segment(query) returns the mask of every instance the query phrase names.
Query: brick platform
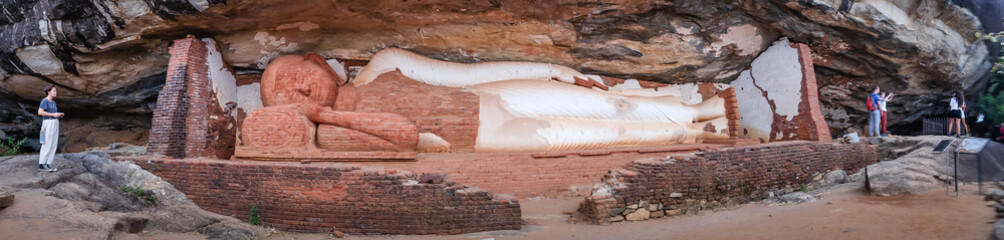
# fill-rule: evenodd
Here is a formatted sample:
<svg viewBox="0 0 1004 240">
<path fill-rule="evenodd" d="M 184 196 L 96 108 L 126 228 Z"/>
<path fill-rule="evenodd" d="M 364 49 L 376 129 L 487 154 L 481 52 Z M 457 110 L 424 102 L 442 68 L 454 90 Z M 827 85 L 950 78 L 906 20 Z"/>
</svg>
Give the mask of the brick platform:
<svg viewBox="0 0 1004 240">
<path fill-rule="evenodd" d="M 359 162 L 354 164 L 376 168 L 395 169 L 404 169 L 418 173 L 448 173 L 448 179 L 479 187 L 495 193 L 510 193 L 521 199 L 538 196 L 559 197 L 570 194 L 587 195 L 592 186 L 611 168 L 622 166 L 636 159 L 654 157 L 663 157 L 670 154 L 692 152 L 702 149 L 717 147 L 722 145 L 698 144 L 683 144 L 659 147 L 599 149 L 595 150 L 528 153 L 451 153 L 419 154 L 416 161 L 404 162 Z M 582 189 L 576 193 L 571 190 Z"/>
<path fill-rule="evenodd" d="M 595 190 L 579 208 L 579 212 L 592 222 L 599 223 L 621 220 L 631 213 L 630 207 L 645 208 L 639 205 L 650 205 L 651 214 L 659 216 L 691 213 L 763 199 L 766 191 L 810 182 L 813 175 L 840 169 L 852 172 L 878 161 L 876 146 L 863 144 L 841 144 L 795 141 L 712 149 L 693 154 L 677 154 L 670 157 L 640 159 L 608 172 L 603 178 L 604 187 Z"/>
<path fill-rule="evenodd" d="M 381 170 L 337 163 L 316 163 L 307 165 L 296 163 L 191 159 L 178 160 L 150 157 L 131 158 L 116 158 L 121 161 L 131 161 L 169 182 L 199 206 L 209 211 L 246 220 L 252 204 L 258 206 L 262 224 L 288 230 L 318 232 L 329 232 L 334 228 L 343 232 L 357 234 L 454 234 L 498 230 L 519 230 L 523 224 L 518 200 L 504 196 L 492 196 L 489 192 L 450 181 L 434 181 L 419 184 L 419 176 L 407 171 Z"/>
</svg>

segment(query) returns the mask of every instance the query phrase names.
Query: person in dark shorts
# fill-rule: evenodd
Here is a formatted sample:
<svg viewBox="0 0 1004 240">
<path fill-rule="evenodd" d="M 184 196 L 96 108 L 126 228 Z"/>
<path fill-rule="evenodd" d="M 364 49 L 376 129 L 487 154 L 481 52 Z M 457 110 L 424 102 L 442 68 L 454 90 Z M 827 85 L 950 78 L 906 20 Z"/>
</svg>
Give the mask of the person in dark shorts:
<svg viewBox="0 0 1004 240">
<path fill-rule="evenodd" d="M 964 96 L 962 92 L 958 90 L 953 92 L 952 97 L 949 102 L 950 111 L 949 114 L 949 122 L 948 131 L 949 135 L 953 135 L 957 137 L 961 136 L 961 123 L 963 114 L 962 107 L 964 103 Z"/>
</svg>

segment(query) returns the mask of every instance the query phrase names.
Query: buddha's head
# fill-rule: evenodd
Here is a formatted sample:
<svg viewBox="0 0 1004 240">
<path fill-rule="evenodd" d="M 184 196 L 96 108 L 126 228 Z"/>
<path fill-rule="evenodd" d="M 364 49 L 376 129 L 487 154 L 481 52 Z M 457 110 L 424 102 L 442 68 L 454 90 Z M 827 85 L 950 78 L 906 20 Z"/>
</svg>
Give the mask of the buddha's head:
<svg viewBox="0 0 1004 240">
<path fill-rule="evenodd" d="M 302 56 L 298 55 L 287 55 L 279 57 L 270 62 L 263 74 L 261 81 L 261 98 L 264 106 L 272 106 L 303 103 L 311 103 L 323 106 L 333 106 L 336 98 L 338 85 L 344 82 L 333 70 L 322 57 L 315 53 L 308 53 Z"/>
</svg>

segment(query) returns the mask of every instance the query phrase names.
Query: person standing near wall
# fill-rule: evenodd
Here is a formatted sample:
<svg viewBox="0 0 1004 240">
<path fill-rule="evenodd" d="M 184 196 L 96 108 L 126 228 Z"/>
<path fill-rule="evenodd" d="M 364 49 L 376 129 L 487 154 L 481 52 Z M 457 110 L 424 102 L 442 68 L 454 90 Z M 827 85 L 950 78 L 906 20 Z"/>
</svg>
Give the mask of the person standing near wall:
<svg viewBox="0 0 1004 240">
<path fill-rule="evenodd" d="M 879 108 L 879 102 L 881 98 L 879 94 L 881 89 L 876 85 L 872 92 L 868 98 L 867 107 L 869 111 L 869 119 L 868 134 L 872 137 L 880 136 L 881 110 Z"/>
<path fill-rule="evenodd" d="M 57 89 L 52 85 L 47 85 L 44 89 L 46 96 L 41 102 L 38 110 L 38 114 L 43 117 L 43 122 L 41 127 L 40 136 L 41 150 L 39 156 L 39 170 L 44 171 L 53 172 L 58 170 L 51 166 L 55 155 L 58 141 L 59 131 L 59 118 L 63 117 L 64 113 L 59 112 L 56 103 L 54 99 L 57 95 Z"/>
<path fill-rule="evenodd" d="M 964 98 L 961 92 L 957 90 L 953 92 L 952 97 L 949 102 L 950 111 L 949 116 L 948 135 L 960 136 L 961 132 L 961 119 L 963 114 L 960 104 L 964 104 Z M 954 128 L 954 135 L 953 133 L 953 126 Z"/>
<path fill-rule="evenodd" d="M 882 92 L 879 103 L 879 108 L 881 112 L 881 123 L 880 132 L 881 136 L 888 136 L 887 129 L 887 102 L 891 100 L 895 93 L 888 93 Z"/>
</svg>

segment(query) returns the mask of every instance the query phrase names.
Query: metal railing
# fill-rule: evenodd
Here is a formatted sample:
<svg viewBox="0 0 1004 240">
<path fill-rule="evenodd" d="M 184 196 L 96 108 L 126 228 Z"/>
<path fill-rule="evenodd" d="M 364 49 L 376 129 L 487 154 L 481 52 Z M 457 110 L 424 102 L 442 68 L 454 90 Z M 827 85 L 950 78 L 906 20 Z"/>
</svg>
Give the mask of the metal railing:
<svg viewBox="0 0 1004 240">
<path fill-rule="evenodd" d="M 943 135 L 947 134 L 947 129 L 949 118 L 947 117 L 934 117 L 930 118 L 923 118 L 923 135 Z"/>
</svg>

